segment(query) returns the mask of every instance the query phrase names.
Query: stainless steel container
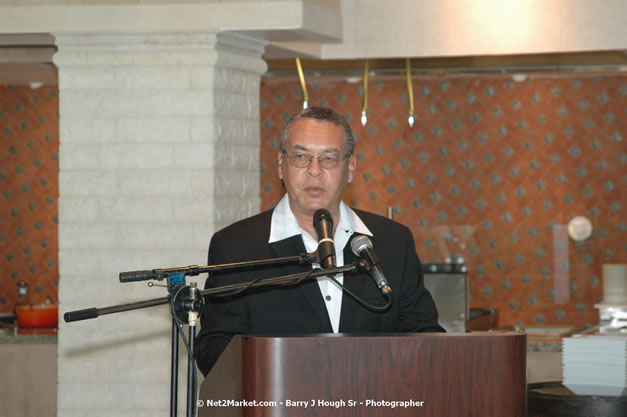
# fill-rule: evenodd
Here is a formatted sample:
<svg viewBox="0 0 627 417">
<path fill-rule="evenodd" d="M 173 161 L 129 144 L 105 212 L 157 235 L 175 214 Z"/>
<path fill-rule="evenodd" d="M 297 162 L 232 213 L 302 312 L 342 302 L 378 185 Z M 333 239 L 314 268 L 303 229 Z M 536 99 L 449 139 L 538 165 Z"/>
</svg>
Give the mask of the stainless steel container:
<svg viewBox="0 0 627 417">
<path fill-rule="evenodd" d="M 623 304 L 608 304 L 602 303 L 594 306 L 599 309 L 600 318 L 599 331 L 601 333 L 627 333 L 627 305 Z"/>
<path fill-rule="evenodd" d="M 439 315 L 439 323 L 447 332 L 456 333 L 463 333 L 467 331 L 467 323 L 469 319 L 469 298 L 467 274 L 467 268 L 464 264 L 442 263 L 444 264 L 432 263 L 430 264 L 423 264 L 423 268 L 425 287 L 429 290 L 433 297 L 437 307 Z"/>
</svg>

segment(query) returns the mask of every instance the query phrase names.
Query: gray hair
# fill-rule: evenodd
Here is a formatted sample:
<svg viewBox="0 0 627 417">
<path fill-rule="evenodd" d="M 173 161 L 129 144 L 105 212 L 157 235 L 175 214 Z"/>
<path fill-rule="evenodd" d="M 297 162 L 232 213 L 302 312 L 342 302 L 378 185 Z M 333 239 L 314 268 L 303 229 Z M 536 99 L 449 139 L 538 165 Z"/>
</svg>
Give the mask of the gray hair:
<svg viewBox="0 0 627 417">
<path fill-rule="evenodd" d="M 344 132 L 344 142 L 346 149 L 346 158 L 353 154 L 355 145 L 355 141 L 352 130 L 345 118 L 335 111 L 329 108 L 315 107 L 309 107 L 302 110 L 290 118 L 285 125 L 281 134 L 280 145 L 280 152 L 286 152 L 285 145 L 286 144 L 291 126 L 295 121 L 309 119 L 328 122 L 343 128 Z"/>
</svg>

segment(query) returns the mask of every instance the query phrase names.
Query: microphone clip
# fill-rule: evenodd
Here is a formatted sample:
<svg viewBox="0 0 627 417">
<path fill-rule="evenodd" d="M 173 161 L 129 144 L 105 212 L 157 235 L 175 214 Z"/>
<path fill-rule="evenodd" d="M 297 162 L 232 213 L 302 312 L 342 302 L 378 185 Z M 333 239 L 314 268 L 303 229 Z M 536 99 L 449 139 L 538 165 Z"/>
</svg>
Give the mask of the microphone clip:
<svg viewBox="0 0 627 417">
<path fill-rule="evenodd" d="M 300 254 L 299 257 L 299 265 L 310 265 L 315 262 L 319 262 L 319 257 L 316 250 L 316 252 L 310 253 Z"/>
<path fill-rule="evenodd" d="M 373 269 L 371 264 L 362 258 L 359 262 L 354 263 L 354 268 L 352 272 L 366 272 L 370 273 Z"/>
</svg>

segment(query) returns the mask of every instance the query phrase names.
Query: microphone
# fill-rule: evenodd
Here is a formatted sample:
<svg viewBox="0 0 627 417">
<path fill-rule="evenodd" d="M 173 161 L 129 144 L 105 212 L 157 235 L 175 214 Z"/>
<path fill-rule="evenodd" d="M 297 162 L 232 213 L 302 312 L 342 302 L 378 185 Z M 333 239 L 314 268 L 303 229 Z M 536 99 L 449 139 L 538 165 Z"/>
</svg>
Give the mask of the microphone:
<svg viewBox="0 0 627 417">
<path fill-rule="evenodd" d="M 322 268 L 336 267 L 336 260 L 333 236 L 333 219 L 329 212 L 325 209 L 319 209 L 314 213 L 313 220 L 313 225 L 318 236 L 318 246 L 317 251 L 320 262 Z"/>
<path fill-rule="evenodd" d="M 359 235 L 351 240 L 351 248 L 353 253 L 358 256 L 367 261 L 371 267 L 370 273 L 382 293 L 386 296 L 391 293 L 391 289 L 384 275 L 378 260 L 373 250 L 373 245 L 368 236 L 363 235 Z"/>
</svg>

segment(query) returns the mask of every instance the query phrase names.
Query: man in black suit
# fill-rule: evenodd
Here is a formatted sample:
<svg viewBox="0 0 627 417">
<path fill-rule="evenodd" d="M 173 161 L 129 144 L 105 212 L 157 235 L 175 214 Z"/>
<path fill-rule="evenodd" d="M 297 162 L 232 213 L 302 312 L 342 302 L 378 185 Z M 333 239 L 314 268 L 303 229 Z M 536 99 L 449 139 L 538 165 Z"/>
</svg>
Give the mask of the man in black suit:
<svg viewBox="0 0 627 417">
<path fill-rule="evenodd" d="M 209 298 L 201 317 L 201 329 L 197 341 L 197 364 L 206 376 L 234 334 L 242 334 L 283 336 L 287 335 L 321 333 L 383 333 L 444 331 L 437 321 L 438 315 L 431 295 L 424 286 L 420 262 L 416 254 L 413 237 L 408 228 L 381 216 L 350 208 L 342 202 L 344 191 L 355 175 L 356 163 L 352 130 L 343 117 L 331 109 L 312 107 L 301 111 L 290 119 L 283 130 L 278 157 L 278 174 L 286 187 L 286 194 L 274 209 L 240 221 L 214 234 L 210 242 L 209 265 L 292 256 L 315 252 L 317 245 L 317 234 L 313 225 L 313 213 L 322 208 L 328 210 L 334 221 L 334 240 L 338 265 L 348 265 L 360 259 L 351 252 L 350 241 L 356 235 L 368 235 L 392 290 L 392 303 L 385 312 L 373 312 L 360 305 L 327 277 L 308 280 L 295 285 L 264 287 L 249 290 L 241 294 L 217 298 Z M 207 279 L 206 288 L 307 271 L 311 266 L 294 265 L 251 269 L 242 272 L 213 274 Z M 347 289 L 369 304 L 381 306 L 387 302 L 367 272 L 334 276 Z"/>
</svg>

